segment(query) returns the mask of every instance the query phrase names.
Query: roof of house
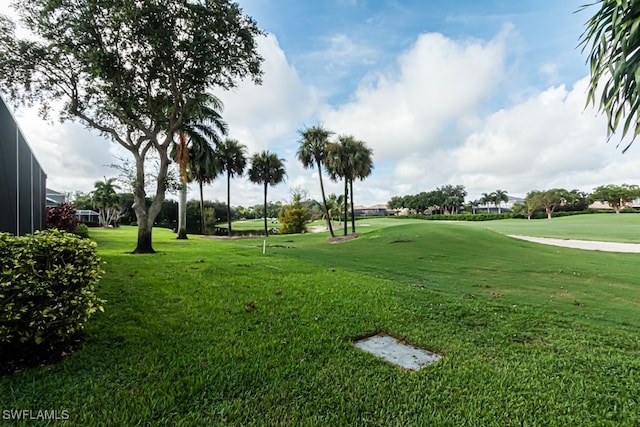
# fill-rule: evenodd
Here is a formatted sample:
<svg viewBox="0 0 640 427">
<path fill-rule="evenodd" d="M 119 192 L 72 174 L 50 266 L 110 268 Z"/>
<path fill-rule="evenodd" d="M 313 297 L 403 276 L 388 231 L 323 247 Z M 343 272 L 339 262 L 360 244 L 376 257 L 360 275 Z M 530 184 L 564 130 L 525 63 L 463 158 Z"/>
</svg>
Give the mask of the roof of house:
<svg viewBox="0 0 640 427">
<path fill-rule="evenodd" d="M 65 194 L 49 188 L 46 188 L 46 194 L 49 195 L 65 195 Z"/>
</svg>

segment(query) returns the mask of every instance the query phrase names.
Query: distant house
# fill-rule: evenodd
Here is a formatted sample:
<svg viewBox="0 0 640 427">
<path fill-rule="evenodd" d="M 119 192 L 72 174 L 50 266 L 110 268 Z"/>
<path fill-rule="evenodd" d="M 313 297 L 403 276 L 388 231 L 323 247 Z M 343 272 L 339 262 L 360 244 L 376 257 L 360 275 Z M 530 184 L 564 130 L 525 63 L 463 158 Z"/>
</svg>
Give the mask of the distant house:
<svg viewBox="0 0 640 427">
<path fill-rule="evenodd" d="M 610 210 L 613 208 L 607 202 L 595 201 L 587 207 L 590 209 L 606 210 Z M 636 199 L 631 202 L 627 203 L 622 207 L 624 208 L 631 208 L 636 210 L 640 210 L 640 199 Z"/>
<path fill-rule="evenodd" d="M 99 218 L 99 213 L 92 210 L 84 210 L 78 209 L 80 210 L 76 210 L 76 217 L 80 223 L 98 225 L 100 221 Z"/>
<path fill-rule="evenodd" d="M 28 234 L 45 227 L 45 209 L 46 175 L 33 153 L 11 112 L 5 104 L 4 99 L 0 95 L 0 232 L 6 232 L 18 235 Z"/>
<path fill-rule="evenodd" d="M 394 213 L 390 213 L 386 205 L 380 204 L 371 206 L 367 207 L 360 205 L 356 205 L 354 208 L 354 216 L 388 216 Z"/>
<path fill-rule="evenodd" d="M 500 212 L 510 212 L 512 208 L 514 203 L 518 202 L 523 203 L 525 198 L 516 197 L 512 196 L 508 196 L 508 202 L 500 202 L 498 206 L 500 207 Z M 498 213 L 498 207 L 491 203 L 483 204 L 473 207 L 473 213 Z"/>
<path fill-rule="evenodd" d="M 55 207 L 60 205 L 66 202 L 66 195 L 63 193 L 47 188 L 46 191 L 46 207 Z"/>
</svg>

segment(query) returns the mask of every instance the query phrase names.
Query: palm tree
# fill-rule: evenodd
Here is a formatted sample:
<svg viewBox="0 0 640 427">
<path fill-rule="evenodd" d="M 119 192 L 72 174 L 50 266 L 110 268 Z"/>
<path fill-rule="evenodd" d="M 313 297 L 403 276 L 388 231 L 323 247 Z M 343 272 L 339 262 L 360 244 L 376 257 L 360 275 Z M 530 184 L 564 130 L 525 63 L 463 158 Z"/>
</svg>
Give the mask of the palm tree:
<svg viewBox="0 0 640 427">
<path fill-rule="evenodd" d="M 353 188 L 353 180 L 356 178 L 363 180 L 372 173 L 373 167 L 372 155 L 373 153 L 372 149 L 368 148 L 363 141 L 355 141 L 353 148 L 353 152 L 350 153 L 352 172 L 350 179 L 350 185 L 352 232 L 355 233 L 355 215 L 353 195 L 354 195 Z"/>
<path fill-rule="evenodd" d="M 99 219 L 103 227 L 108 227 L 112 221 L 116 219 L 117 213 L 117 206 L 119 199 L 115 189 L 120 189 L 120 187 L 114 184 L 117 178 L 110 178 L 108 179 L 105 177 L 104 181 L 97 181 L 94 185 L 95 189 L 92 193 L 92 201 L 94 205 L 99 211 Z"/>
<path fill-rule="evenodd" d="M 262 183 L 264 186 L 264 225 L 265 237 L 268 237 L 267 218 L 267 189 L 269 185 L 273 186 L 284 181 L 286 174 L 284 163 L 284 159 L 278 158 L 276 154 L 268 151 L 264 151 L 258 154 L 254 154 L 251 160 L 251 166 L 248 172 L 250 181 L 258 184 Z"/>
<path fill-rule="evenodd" d="M 493 202 L 495 198 L 495 194 L 493 193 L 482 193 L 482 195 L 479 202 L 487 206 L 487 213 L 489 213 L 489 203 L 493 203 Z"/>
<path fill-rule="evenodd" d="M 220 174 L 220 168 L 216 158 L 214 148 L 209 144 L 203 145 L 199 144 L 195 144 L 192 148 L 190 159 L 190 168 L 192 177 L 199 184 L 200 205 L 201 227 L 202 234 L 206 235 L 205 214 L 204 207 L 203 188 L 204 184 L 210 184 Z"/>
<path fill-rule="evenodd" d="M 589 89 L 586 103 L 596 105 L 607 117 L 607 130 L 608 138 L 621 127 L 620 141 L 624 140 L 625 135 L 631 134 L 622 153 L 628 149 L 640 133 L 640 87 L 638 83 L 638 70 L 640 66 L 640 37 L 638 37 L 638 3 L 633 1 L 601 0 L 597 2 L 587 2 L 580 10 L 589 8 L 595 5 L 599 8 L 589 20 L 580 40 L 583 50 L 587 50 L 590 67 Z"/>
<path fill-rule="evenodd" d="M 347 211 L 349 195 L 350 190 L 350 198 L 352 226 L 352 232 L 355 232 L 355 215 L 353 197 L 353 180 L 357 178 L 362 180 L 370 175 L 373 169 L 372 154 L 372 150 L 366 146 L 364 142 L 356 140 L 353 136 L 340 136 L 337 143 L 328 144 L 328 154 L 326 160 L 326 167 L 332 180 L 336 180 L 341 177 L 345 180 L 344 195 L 345 202 L 344 209 L 344 217 L 345 221 L 344 234 L 347 235 Z"/>
<path fill-rule="evenodd" d="M 499 189 L 492 193 L 491 193 L 493 197 L 493 202 L 496 206 L 498 208 L 498 212 L 500 215 L 501 211 L 500 204 L 502 202 L 508 202 L 509 198 L 508 196 L 508 192 Z"/>
<path fill-rule="evenodd" d="M 246 153 L 246 146 L 233 139 L 227 139 L 219 144 L 216 153 L 217 160 L 221 170 L 227 174 L 227 209 L 228 231 L 228 236 L 232 236 L 232 233 L 230 199 L 230 185 L 231 177 L 238 176 L 242 176 L 246 167 L 247 162 Z"/>
<path fill-rule="evenodd" d="M 297 156 L 305 169 L 316 166 L 318 170 L 323 203 L 329 229 L 332 237 L 334 237 L 334 232 L 332 227 L 326 198 L 323 184 L 322 173 L 322 166 L 326 158 L 327 153 L 326 151 L 330 136 L 334 133 L 325 129 L 319 125 L 299 131 L 301 138 L 299 142 L 300 145 L 297 152 Z"/>
<path fill-rule="evenodd" d="M 355 139 L 350 136 L 340 136 L 337 143 L 329 143 L 327 146 L 327 155 L 325 163 L 326 168 L 331 180 L 336 181 L 340 179 L 344 179 L 344 198 L 345 202 L 344 207 L 344 227 L 343 234 L 347 236 L 347 230 L 348 184 L 354 172 L 350 162 L 352 161 L 350 153 L 354 152 Z"/>
<path fill-rule="evenodd" d="M 342 212 L 344 204 L 344 195 L 330 194 L 327 198 L 327 217 L 332 221 L 336 219 L 340 222 L 340 212 Z"/>
<path fill-rule="evenodd" d="M 211 161 L 212 149 L 211 142 L 218 144 L 220 140 L 218 132 L 226 136 L 228 129 L 219 112 L 223 107 L 222 102 L 215 96 L 208 94 L 203 94 L 183 122 L 182 126 L 178 134 L 179 140 L 174 146 L 171 152 L 171 156 L 178 164 L 180 172 L 181 182 L 179 201 L 178 232 L 178 239 L 186 239 L 186 212 L 187 184 L 198 175 L 203 179 L 199 181 L 201 198 L 200 205 L 202 226 L 204 229 L 204 207 L 202 191 L 202 186 L 205 181 L 211 182 L 217 175 L 217 169 L 214 161 Z M 195 173 L 193 166 L 200 162 L 202 161 L 202 167 L 196 166 L 199 173 Z M 190 154 L 189 143 L 194 154 Z M 204 168 L 208 168 L 205 174 Z"/>
</svg>

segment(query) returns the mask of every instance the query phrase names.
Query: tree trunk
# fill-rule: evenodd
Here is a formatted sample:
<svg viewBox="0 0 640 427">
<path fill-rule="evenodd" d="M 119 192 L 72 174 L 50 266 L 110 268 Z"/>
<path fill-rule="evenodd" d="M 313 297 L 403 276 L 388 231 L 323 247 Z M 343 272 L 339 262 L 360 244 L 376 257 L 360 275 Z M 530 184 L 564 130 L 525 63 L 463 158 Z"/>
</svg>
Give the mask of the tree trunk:
<svg viewBox="0 0 640 427">
<path fill-rule="evenodd" d="M 322 198 L 327 220 L 328 227 L 331 235 L 331 237 L 335 237 L 331 222 L 331 218 L 330 218 L 324 190 L 322 175 L 322 171 L 320 161 L 316 161 L 318 170 L 320 182 Z"/>
<path fill-rule="evenodd" d="M 147 151 L 143 149 L 141 153 L 135 151 L 131 151 L 135 159 L 136 169 L 136 179 L 134 183 L 134 210 L 138 224 L 138 230 L 137 245 L 135 249 L 132 253 L 139 254 L 155 253 L 152 244 L 152 230 L 153 224 L 162 207 L 162 204 L 165 198 L 167 172 L 170 161 L 167 155 L 167 149 L 168 143 L 156 146 L 156 150 L 160 158 L 160 165 L 157 177 L 155 197 L 148 209 L 146 206 L 146 199 L 144 167 L 145 157 L 152 145 L 148 145 Z M 167 136 L 168 140 L 171 136 Z"/>
<path fill-rule="evenodd" d="M 263 211 L 264 219 L 264 225 L 265 237 L 269 236 L 268 232 L 267 221 L 267 185 L 268 185 L 265 181 L 264 188 L 264 207 Z"/>
<path fill-rule="evenodd" d="M 187 195 L 187 183 L 183 180 L 181 188 L 179 194 L 179 204 L 178 227 L 178 234 L 177 239 L 187 239 L 186 227 Z"/>
<path fill-rule="evenodd" d="M 344 193 L 344 218 L 343 231 L 343 235 L 345 236 L 347 235 L 348 213 L 348 181 L 346 177 L 345 176 Z"/>
<path fill-rule="evenodd" d="M 203 189 L 203 182 L 199 181 L 200 204 L 201 228 L 202 235 L 206 235 L 206 231 L 205 218 L 204 210 Z"/>
<path fill-rule="evenodd" d="M 353 180 L 351 179 L 349 180 L 350 186 L 350 190 L 351 208 L 351 212 L 352 232 L 354 233 L 356 232 L 355 223 L 355 213 L 353 195 Z"/>
<path fill-rule="evenodd" d="M 152 227 L 148 225 L 148 221 L 142 221 L 138 223 L 138 229 L 137 246 L 133 253 L 134 254 L 143 254 L 156 253 L 152 246 Z"/>
<path fill-rule="evenodd" d="M 228 231 L 228 236 L 231 237 L 232 235 L 232 231 L 230 201 L 230 173 L 228 170 L 227 175 L 227 209 Z"/>
</svg>

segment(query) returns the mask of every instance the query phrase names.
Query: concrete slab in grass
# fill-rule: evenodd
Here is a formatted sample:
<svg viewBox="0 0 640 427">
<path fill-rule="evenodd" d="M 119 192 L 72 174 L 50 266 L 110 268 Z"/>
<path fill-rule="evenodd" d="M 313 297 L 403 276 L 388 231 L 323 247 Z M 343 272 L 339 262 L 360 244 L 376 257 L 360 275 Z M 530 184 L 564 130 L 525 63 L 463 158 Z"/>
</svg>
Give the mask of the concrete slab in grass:
<svg viewBox="0 0 640 427">
<path fill-rule="evenodd" d="M 410 345 L 403 343 L 399 340 L 391 336 L 380 334 L 355 341 L 354 345 L 358 348 L 364 351 L 375 355 L 403 368 L 416 371 L 427 365 L 431 365 L 441 359 L 441 355 Z"/>
</svg>

